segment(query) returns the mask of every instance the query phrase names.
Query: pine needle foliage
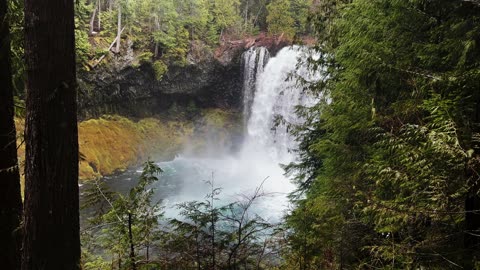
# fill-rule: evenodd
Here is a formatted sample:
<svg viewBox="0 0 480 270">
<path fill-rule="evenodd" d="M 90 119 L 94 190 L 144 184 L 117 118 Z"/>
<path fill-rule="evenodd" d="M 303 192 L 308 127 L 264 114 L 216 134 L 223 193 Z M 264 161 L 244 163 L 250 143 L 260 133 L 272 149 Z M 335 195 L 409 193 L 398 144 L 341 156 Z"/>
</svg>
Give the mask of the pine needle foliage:
<svg viewBox="0 0 480 270">
<path fill-rule="evenodd" d="M 316 95 L 323 96 L 315 106 L 299 110 L 307 122 L 293 131 L 299 142 L 299 161 L 287 166 L 287 171 L 295 177 L 299 190 L 291 197 L 296 206 L 286 219 L 290 229 L 289 248 L 285 255 L 287 268 L 294 266 L 298 269 L 420 269 L 473 269 L 478 259 L 480 223 L 479 157 L 480 51 L 477 44 L 480 39 L 480 5 L 475 1 L 373 0 L 329 0 L 319 2 L 311 19 L 319 41 L 315 49 L 323 56 L 319 59 L 306 59 L 313 69 L 325 68 L 327 79 L 309 87 Z"/>
</svg>

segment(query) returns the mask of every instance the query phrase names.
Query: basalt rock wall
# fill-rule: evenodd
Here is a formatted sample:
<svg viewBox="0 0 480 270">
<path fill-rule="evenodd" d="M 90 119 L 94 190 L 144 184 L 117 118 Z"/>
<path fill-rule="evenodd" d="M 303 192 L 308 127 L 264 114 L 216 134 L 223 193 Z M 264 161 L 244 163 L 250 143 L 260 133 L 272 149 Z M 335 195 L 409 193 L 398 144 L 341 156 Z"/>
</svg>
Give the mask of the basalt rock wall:
<svg viewBox="0 0 480 270">
<path fill-rule="evenodd" d="M 229 62 L 222 62 L 213 57 L 198 63 L 191 63 L 182 67 L 170 66 L 168 71 L 160 81 L 155 78 L 155 73 L 150 63 L 145 63 L 137 66 L 127 65 L 120 69 L 103 67 L 92 71 L 79 74 L 79 116 L 84 119 L 97 117 L 103 114 L 117 114 L 129 117 L 136 117 L 140 118 L 167 113 L 173 113 L 179 108 L 187 109 L 198 108 L 211 108 L 240 109 L 242 97 L 242 83 L 240 58 L 242 51 L 238 50 Z"/>
<path fill-rule="evenodd" d="M 111 55 L 107 58 L 108 64 L 104 64 L 88 72 L 79 72 L 78 76 L 79 88 L 78 106 L 80 120 L 95 118 L 105 114 L 116 114 L 132 118 L 143 118 L 162 114 L 171 116 L 179 112 L 193 111 L 204 108 L 213 108 L 226 109 L 240 112 L 242 108 L 243 92 L 243 82 L 241 56 L 243 52 L 254 46 L 266 47 L 272 55 L 288 44 L 279 37 L 268 37 L 263 34 L 258 36 L 241 40 L 224 42 L 213 52 L 199 51 L 192 50 L 188 57 L 188 64 L 184 66 L 170 66 L 161 80 L 157 80 L 151 63 L 135 64 L 135 53 L 130 43 L 120 55 Z"/>
</svg>

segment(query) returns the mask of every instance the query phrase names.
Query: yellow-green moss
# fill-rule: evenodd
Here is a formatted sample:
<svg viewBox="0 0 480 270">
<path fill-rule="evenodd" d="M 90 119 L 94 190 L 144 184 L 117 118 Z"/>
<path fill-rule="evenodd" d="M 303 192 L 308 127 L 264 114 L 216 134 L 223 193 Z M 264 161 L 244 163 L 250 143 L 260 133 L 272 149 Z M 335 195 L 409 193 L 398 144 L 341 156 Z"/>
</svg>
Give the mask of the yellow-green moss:
<svg viewBox="0 0 480 270">
<path fill-rule="evenodd" d="M 164 123 L 157 119 L 149 118 L 137 122 L 118 116 L 105 116 L 99 119 L 94 119 L 83 122 L 79 124 L 79 145 L 82 158 L 80 162 L 80 180 L 90 179 L 114 173 L 116 171 L 120 171 L 142 162 L 150 156 L 155 155 L 161 158 L 168 158 L 180 150 L 185 140 L 193 131 L 192 127 L 182 122 L 166 122 Z"/>
<path fill-rule="evenodd" d="M 111 174 L 115 172 L 124 170 L 131 166 L 136 165 L 144 161 L 150 156 L 154 156 L 160 159 L 164 159 L 172 157 L 176 153 L 180 151 L 185 141 L 193 132 L 193 125 L 185 122 L 173 121 L 169 121 L 163 122 L 157 119 L 149 118 L 135 122 L 126 118 L 118 116 L 104 116 L 98 119 L 92 119 L 79 123 L 79 142 L 80 154 L 79 174 L 80 180 L 88 180 Z M 23 136 L 18 136 L 17 144 L 21 147 L 18 148 L 19 163 L 21 167 L 22 175 L 22 187 L 23 185 L 23 168 L 25 153 L 25 145 L 22 144 Z M 24 119 L 16 119 L 17 134 L 23 134 L 24 124 Z"/>
<path fill-rule="evenodd" d="M 154 70 L 155 74 L 155 77 L 157 81 L 161 81 L 164 75 L 168 70 L 168 66 L 162 61 L 160 60 L 158 60 L 154 62 L 152 66 Z"/>
<path fill-rule="evenodd" d="M 86 180 L 93 179 L 127 169 L 129 167 L 140 164 L 150 157 L 160 160 L 170 159 L 180 152 L 187 142 L 197 151 L 201 151 L 208 141 L 212 141 L 221 146 L 227 143 L 228 135 L 240 127 L 237 114 L 219 109 L 206 109 L 201 112 L 200 123 L 195 123 L 179 120 L 164 121 L 154 118 L 148 118 L 137 121 L 118 116 L 104 116 L 98 119 L 92 119 L 78 123 L 80 156 L 79 173 L 80 180 Z M 21 167 L 22 183 L 23 188 L 23 171 L 25 155 L 25 146 L 23 142 L 24 120 L 17 118 L 16 120 L 19 163 Z"/>
<path fill-rule="evenodd" d="M 236 118 L 238 118 L 238 115 L 232 112 L 223 110 L 221 109 L 206 109 L 202 111 L 202 116 L 204 120 L 205 118 L 207 128 L 225 129 L 229 129 L 235 127 L 237 124 Z"/>
</svg>

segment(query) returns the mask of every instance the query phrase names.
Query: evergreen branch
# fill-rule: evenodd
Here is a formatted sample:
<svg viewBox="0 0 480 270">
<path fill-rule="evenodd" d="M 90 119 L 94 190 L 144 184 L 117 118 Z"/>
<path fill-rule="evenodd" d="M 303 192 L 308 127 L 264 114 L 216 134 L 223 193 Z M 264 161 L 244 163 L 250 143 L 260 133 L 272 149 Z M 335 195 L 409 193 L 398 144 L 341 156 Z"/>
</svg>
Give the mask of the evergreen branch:
<svg viewBox="0 0 480 270">
<path fill-rule="evenodd" d="M 110 206 L 111 207 L 120 223 L 123 223 L 122 219 L 120 217 L 117 212 L 115 208 L 108 198 L 104 193 L 101 187 L 99 186 L 98 181 L 99 180 L 95 180 L 94 182 L 97 189 L 104 199 Z"/>
</svg>

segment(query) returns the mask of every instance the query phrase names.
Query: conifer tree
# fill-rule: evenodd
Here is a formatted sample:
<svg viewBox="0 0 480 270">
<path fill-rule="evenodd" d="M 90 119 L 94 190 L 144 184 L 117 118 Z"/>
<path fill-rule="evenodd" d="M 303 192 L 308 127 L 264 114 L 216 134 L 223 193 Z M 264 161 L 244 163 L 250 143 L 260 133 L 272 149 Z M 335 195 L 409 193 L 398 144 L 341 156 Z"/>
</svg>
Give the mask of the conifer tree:
<svg viewBox="0 0 480 270">
<path fill-rule="evenodd" d="M 74 2 L 58 0 L 43 2 L 27 0 L 25 4 L 25 53 L 27 76 L 26 155 L 25 176 L 25 201 L 22 270 L 57 269 L 74 270 L 80 268 L 79 202 L 78 181 L 78 136 L 77 125 L 75 49 L 74 24 Z"/>
<path fill-rule="evenodd" d="M 290 236 L 292 252 L 289 263 L 311 269 L 320 266 L 357 268 L 370 267 L 386 268 L 459 267 L 473 270 L 478 251 L 473 248 L 478 240 L 478 176 L 474 176 L 480 165 L 478 161 L 478 103 L 479 51 L 473 44 L 479 37 L 479 6 L 469 1 L 352 1 L 331 0 L 320 3 L 315 20 L 319 43 L 317 49 L 322 57 L 308 60 L 312 69 L 324 68 L 328 78 L 310 87 L 323 98 L 314 106 L 300 111 L 308 122 L 293 132 L 300 138 L 299 153 L 302 161 L 290 165 L 287 169 L 296 176 L 301 195 L 296 201 L 297 207 L 287 219 L 294 231 Z M 307 238 L 302 237 L 322 227 L 323 232 Z M 345 250 L 345 239 L 352 239 Z M 321 252 L 309 253 L 313 249 Z"/>
<path fill-rule="evenodd" d="M 22 206 L 20 191 L 20 182 L 16 148 L 16 133 L 14 121 L 14 101 L 13 96 L 14 92 L 12 79 L 10 39 L 9 18 L 7 14 L 8 5 L 6 0 L 0 0 L 0 104 L 0 206 L 0 261 L 6 269 L 20 269 L 20 234 L 21 230 L 20 225 Z"/>
<path fill-rule="evenodd" d="M 273 0 L 267 6 L 267 10 L 268 14 L 266 19 L 268 26 L 268 32 L 275 35 L 283 35 L 288 41 L 294 38 L 295 32 L 294 23 L 295 23 L 291 9 L 291 5 L 290 0 Z"/>
</svg>

